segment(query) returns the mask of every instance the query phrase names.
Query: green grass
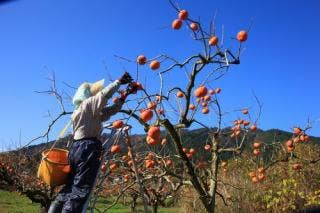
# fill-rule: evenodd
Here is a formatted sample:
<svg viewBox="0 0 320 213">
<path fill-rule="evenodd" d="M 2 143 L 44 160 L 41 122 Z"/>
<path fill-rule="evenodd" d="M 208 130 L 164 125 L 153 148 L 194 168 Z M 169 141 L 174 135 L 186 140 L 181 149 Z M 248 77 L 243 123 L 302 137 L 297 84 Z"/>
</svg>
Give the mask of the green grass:
<svg viewBox="0 0 320 213">
<path fill-rule="evenodd" d="M 0 190 L 0 213 L 32 213 L 39 212 L 40 205 L 35 203 L 32 203 L 27 197 L 19 195 L 19 194 L 15 192 L 11 192 Z M 118 204 L 108 210 L 108 212 L 117 213 L 128 213 L 130 212 L 130 208 L 129 206 L 125 206 L 121 204 Z M 98 200 L 97 204 L 97 208 L 101 210 L 104 209 L 112 203 L 113 202 L 109 200 L 104 198 L 102 198 Z M 174 213 L 178 212 L 178 208 L 159 208 L 159 213 Z M 143 208 L 142 206 L 138 206 L 137 208 L 137 212 L 143 212 Z"/>
<path fill-rule="evenodd" d="M 106 212 L 119 213 L 130 213 L 130 208 L 129 206 L 125 206 L 120 203 L 119 203 L 113 207 Z M 100 210 L 102 210 L 112 204 L 112 201 L 110 201 L 111 199 L 100 198 L 97 202 L 97 203 L 96 207 Z M 158 211 L 160 213 L 174 213 L 178 212 L 178 208 L 159 208 Z M 136 208 L 137 212 L 138 213 L 144 213 L 143 206 L 140 205 Z M 150 211 L 151 213 L 151 208 Z"/>
<path fill-rule="evenodd" d="M 30 213 L 39 212 L 39 209 L 40 205 L 38 204 L 32 203 L 27 197 L 23 196 L 21 196 L 17 193 L 13 192 L 9 192 L 1 190 L 0 191 L 0 212 L 3 213 Z"/>
</svg>

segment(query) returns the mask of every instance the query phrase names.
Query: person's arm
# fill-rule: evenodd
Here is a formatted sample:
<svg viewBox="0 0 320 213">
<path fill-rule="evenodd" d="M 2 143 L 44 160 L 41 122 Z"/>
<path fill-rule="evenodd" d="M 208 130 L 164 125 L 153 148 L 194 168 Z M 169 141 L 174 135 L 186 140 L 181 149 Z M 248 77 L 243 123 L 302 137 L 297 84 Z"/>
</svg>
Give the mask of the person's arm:
<svg viewBox="0 0 320 213">
<path fill-rule="evenodd" d="M 132 87 L 126 90 L 121 93 L 121 96 L 117 102 L 110 106 L 105 107 L 102 111 L 102 121 L 106 121 L 109 120 L 110 117 L 114 115 L 121 110 L 122 107 L 125 102 L 125 101 L 128 96 L 129 95 L 135 93 L 137 91 L 136 88 L 132 88 Z"/>
<path fill-rule="evenodd" d="M 110 106 L 104 107 L 102 110 L 102 121 L 106 121 L 110 119 L 110 117 L 114 115 L 121 110 L 122 106 L 123 106 L 124 102 L 123 100 L 119 100 L 118 102 Z"/>
<path fill-rule="evenodd" d="M 131 76 L 126 72 L 120 79 L 115 81 L 111 83 L 101 91 L 94 96 L 90 98 L 92 100 L 88 100 L 92 103 L 93 110 L 102 110 L 107 102 L 107 100 L 111 98 L 116 91 L 120 88 L 120 85 L 122 85 L 130 83 L 132 80 Z"/>
<path fill-rule="evenodd" d="M 114 93 L 119 89 L 121 84 L 119 80 L 117 80 L 111 83 L 101 91 L 96 94 L 96 95 L 89 98 L 88 101 L 90 101 L 92 104 L 93 109 L 97 110 L 101 110 L 106 104 L 107 100 L 111 98 Z"/>
</svg>

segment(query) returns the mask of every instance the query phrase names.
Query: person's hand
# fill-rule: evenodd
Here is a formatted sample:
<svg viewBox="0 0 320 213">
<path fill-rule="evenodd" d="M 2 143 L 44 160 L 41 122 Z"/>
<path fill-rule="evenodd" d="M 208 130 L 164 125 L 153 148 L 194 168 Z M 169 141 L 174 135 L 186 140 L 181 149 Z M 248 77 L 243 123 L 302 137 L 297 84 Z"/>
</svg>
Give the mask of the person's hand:
<svg viewBox="0 0 320 213">
<path fill-rule="evenodd" d="M 131 82 L 129 86 L 129 90 L 128 88 L 130 94 L 136 94 L 138 90 L 142 90 L 143 88 L 141 84 L 142 83 L 136 82 Z"/>
<path fill-rule="evenodd" d="M 133 80 L 131 76 L 128 72 L 125 72 L 121 77 L 119 80 L 122 85 L 131 83 Z"/>
</svg>

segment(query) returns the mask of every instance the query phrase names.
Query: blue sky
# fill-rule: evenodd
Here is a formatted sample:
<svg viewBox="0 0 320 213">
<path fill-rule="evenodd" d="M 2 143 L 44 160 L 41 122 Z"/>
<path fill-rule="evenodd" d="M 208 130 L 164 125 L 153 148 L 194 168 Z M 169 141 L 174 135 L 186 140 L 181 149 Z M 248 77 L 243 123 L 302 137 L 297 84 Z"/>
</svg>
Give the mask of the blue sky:
<svg viewBox="0 0 320 213">
<path fill-rule="evenodd" d="M 62 80 L 75 87 L 85 80 L 94 81 L 103 78 L 108 79 L 108 73 L 115 79 L 126 69 L 134 74 L 135 66 L 113 57 L 114 54 L 134 59 L 140 52 L 152 58 L 164 52 L 181 60 L 185 57 L 201 50 L 200 46 L 189 37 L 190 32 L 184 27 L 179 31 L 173 31 L 170 27 L 172 20 L 176 18 L 176 14 L 167 1 L 161 0 L 125 0 L 93 1 L 72 0 L 66 1 L 32 0 L 26 1 L 22 0 L 0 5 L 0 70 L 1 76 L 0 80 L 2 101 L 0 113 L 0 149 L 17 146 L 20 131 L 22 144 L 33 137 L 40 135 L 46 128 L 50 120 L 45 116 L 48 110 L 55 116 L 58 106 L 52 97 L 36 94 L 34 90 L 47 90 L 49 85 L 45 78 L 51 73 L 47 70 L 54 70 L 60 88 L 64 87 Z M 264 105 L 259 127 L 264 129 L 277 128 L 288 130 L 293 126 L 306 124 L 307 118 L 318 120 L 310 133 L 319 136 L 320 103 L 319 94 L 320 67 L 318 60 L 320 45 L 319 37 L 320 33 L 320 3 L 316 0 L 303 1 L 299 0 L 270 0 L 266 1 L 244 0 L 240 1 L 234 0 L 219 1 L 215 0 L 205 0 L 201 1 L 179 1 L 181 8 L 187 9 L 192 17 L 201 19 L 201 23 L 207 25 L 217 11 L 216 20 L 218 35 L 224 25 L 225 45 L 231 49 L 237 47 L 237 42 L 231 39 L 240 29 L 247 28 L 253 17 L 254 23 L 239 66 L 235 66 L 224 78 L 214 83 L 213 87 L 220 86 L 223 90 L 221 100 L 226 111 L 243 107 L 255 106 L 252 90 Z M 155 73 L 147 69 L 142 69 L 141 74 L 147 79 L 147 85 L 150 90 L 155 90 L 158 85 L 152 81 L 157 81 Z M 183 81 L 178 70 L 169 75 L 167 79 L 168 83 L 182 85 Z M 52 139 L 65 121 L 64 119 L 54 131 Z M 106 61 L 107 71 L 103 65 L 102 60 Z M 139 127 L 135 132 L 142 132 Z"/>
</svg>

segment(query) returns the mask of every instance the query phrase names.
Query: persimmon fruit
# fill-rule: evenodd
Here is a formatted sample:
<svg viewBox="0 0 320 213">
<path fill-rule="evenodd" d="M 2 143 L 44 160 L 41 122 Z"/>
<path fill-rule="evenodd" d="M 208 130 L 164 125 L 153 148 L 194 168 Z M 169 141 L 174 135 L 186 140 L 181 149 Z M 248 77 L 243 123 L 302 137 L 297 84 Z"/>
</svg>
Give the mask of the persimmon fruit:
<svg viewBox="0 0 320 213">
<path fill-rule="evenodd" d="M 218 44 L 218 37 L 214 36 L 211 36 L 208 42 L 210 46 L 214 46 Z"/>
<path fill-rule="evenodd" d="M 179 19 L 184 20 L 188 18 L 188 14 L 189 15 L 187 10 L 182 10 L 180 11 L 178 17 L 179 15 Z"/>
<path fill-rule="evenodd" d="M 240 31 L 239 31 L 237 35 L 237 39 L 239 42 L 243 42 L 247 40 L 248 36 L 248 33 L 246 31 L 242 30 Z"/>
<path fill-rule="evenodd" d="M 147 60 L 147 58 L 143 55 L 139 55 L 137 58 L 137 62 L 139 65 L 143 65 L 146 64 Z"/>
<path fill-rule="evenodd" d="M 182 20 L 180 19 L 175 19 L 172 23 L 172 28 L 175 30 L 179 30 L 181 28 L 182 24 Z"/>
<path fill-rule="evenodd" d="M 122 127 L 123 125 L 123 121 L 121 120 L 116 120 L 118 121 L 114 121 L 112 125 L 114 129 L 115 128 L 118 129 Z"/>
<path fill-rule="evenodd" d="M 160 68 L 160 62 L 156 60 L 154 60 L 150 63 L 150 67 L 152 70 L 156 70 Z"/>
</svg>

